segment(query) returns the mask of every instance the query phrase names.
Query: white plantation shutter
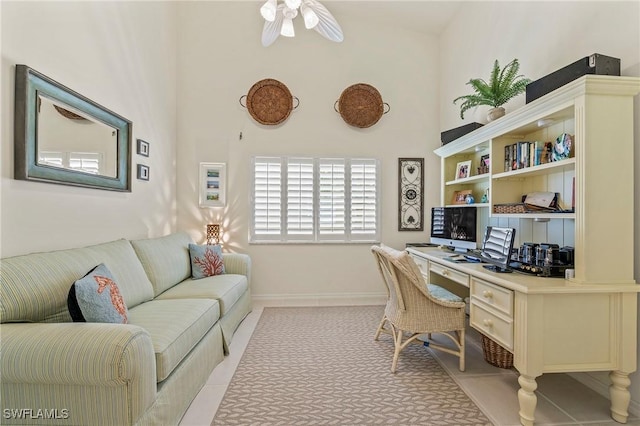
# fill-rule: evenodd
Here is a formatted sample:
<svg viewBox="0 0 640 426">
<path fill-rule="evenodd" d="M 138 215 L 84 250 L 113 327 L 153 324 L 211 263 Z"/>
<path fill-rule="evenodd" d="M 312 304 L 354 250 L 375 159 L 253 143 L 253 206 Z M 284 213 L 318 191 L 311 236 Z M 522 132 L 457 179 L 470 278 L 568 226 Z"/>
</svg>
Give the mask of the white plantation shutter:
<svg viewBox="0 0 640 426">
<path fill-rule="evenodd" d="M 291 238 L 296 239 L 296 236 L 312 236 L 314 232 L 314 174 L 313 176 L 314 165 L 312 159 L 298 159 L 292 158 L 287 161 L 287 186 L 286 213 L 287 233 Z"/>
<path fill-rule="evenodd" d="M 99 174 L 100 172 L 101 155 L 98 153 L 89 153 L 71 152 L 69 156 L 69 168 L 91 174 Z"/>
<path fill-rule="evenodd" d="M 336 158 L 330 159 L 263 157 L 253 158 L 252 180 L 252 208 L 253 212 L 250 242 L 378 242 L 380 237 L 379 210 L 379 162 L 375 159 L 354 159 Z"/>
<path fill-rule="evenodd" d="M 56 167 L 65 167 L 65 159 L 66 155 L 61 152 L 55 152 L 39 151 L 38 163 L 41 164 L 48 165 Z"/>
<path fill-rule="evenodd" d="M 378 167 L 377 160 L 371 159 L 353 159 L 351 162 L 351 188 L 350 192 L 351 202 L 351 233 L 352 239 L 379 239 L 378 212 L 378 196 L 379 192 L 378 175 Z"/>
<path fill-rule="evenodd" d="M 320 239 L 333 239 L 332 236 L 343 240 L 346 232 L 346 187 L 345 160 L 341 159 L 319 159 L 319 215 L 318 213 Z"/>
<path fill-rule="evenodd" d="M 253 208 L 253 217 L 251 235 L 252 239 L 280 240 L 282 231 L 282 160 L 279 158 L 255 158 L 253 166 L 253 196 L 252 200 Z"/>
</svg>

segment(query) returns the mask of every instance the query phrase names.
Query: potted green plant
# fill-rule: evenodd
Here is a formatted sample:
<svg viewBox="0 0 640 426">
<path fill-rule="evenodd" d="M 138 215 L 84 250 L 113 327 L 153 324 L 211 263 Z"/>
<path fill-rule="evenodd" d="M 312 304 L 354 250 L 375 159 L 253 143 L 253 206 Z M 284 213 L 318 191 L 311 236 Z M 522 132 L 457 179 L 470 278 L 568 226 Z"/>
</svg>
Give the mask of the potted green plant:
<svg viewBox="0 0 640 426">
<path fill-rule="evenodd" d="M 464 119 L 464 114 L 468 109 L 482 105 L 486 105 L 494 107 L 488 113 L 488 120 L 491 121 L 504 115 L 505 111 L 502 106 L 514 97 L 525 91 L 526 85 L 532 81 L 518 73 L 520 65 L 517 59 L 514 59 L 501 70 L 498 60 L 496 59 L 488 82 L 482 79 L 470 79 L 467 84 L 471 85 L 475 92 L 474 94 L 462 96 L 455 99 L 453 103 L 463 100 L 460 113 L 461 118 Z"/>
</svg>

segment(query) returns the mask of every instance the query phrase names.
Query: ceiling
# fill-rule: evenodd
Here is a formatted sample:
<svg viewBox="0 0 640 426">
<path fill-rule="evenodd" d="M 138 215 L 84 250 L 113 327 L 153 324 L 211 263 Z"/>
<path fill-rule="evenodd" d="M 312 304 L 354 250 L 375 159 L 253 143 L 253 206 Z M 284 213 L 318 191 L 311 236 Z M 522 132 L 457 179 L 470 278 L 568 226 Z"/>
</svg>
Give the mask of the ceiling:
<svg viewBox="0 0 640 426">
<path fill-rule="evenodd" d="M 393 0 L 320 0 L 329 10 L 339 23 L 341 17 L 347 16 L 366 20 L 372 23 L 380 23 L 385 28 L 397 26 L 431 35 L 439 35 L 465 3 L 460 1 L 407 0 L 409 1 Z"/>
</svg>

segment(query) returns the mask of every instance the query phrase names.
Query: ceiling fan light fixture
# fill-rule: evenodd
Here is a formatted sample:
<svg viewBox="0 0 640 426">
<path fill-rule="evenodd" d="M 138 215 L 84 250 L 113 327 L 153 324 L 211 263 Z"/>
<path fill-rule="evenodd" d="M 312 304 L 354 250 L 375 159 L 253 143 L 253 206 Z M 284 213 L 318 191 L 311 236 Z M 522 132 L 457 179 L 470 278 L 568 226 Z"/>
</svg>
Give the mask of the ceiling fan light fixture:
<svg viewBox="0 0 640 426">
<path fill-rule="evenodd" d="M 272 22 L 275 20 L 277 7 L 277 0 L 267 0 L 260 9 L 261 16 L 267 21 Z"/>
<path fill-rule="evenodd" d="M 284 0 L 285 4 L 291 9 L 296 9 L 301 6 L 302 1 L 303 0 Z"/>
<path fill-rule="evenodd" d="M 287 37 L 294 37 L 295 35 L 293 20 L 299 13 L 298 8 L 303 16 L 306 29 L 312 29 L 317 32 L 323 37 L 334 42 L 342 42 L 344 38 L 341 27 L 331 13 L 317 0 L 267 0 L 260 9 L 262 15 L 265 19 L 262 34 L 262 44 L 266 47 L 274 43 L 280 35 Z"/>
<path fill-rule="evenodd" d="M 292 18 L 285 17 L 282 23 L 282 27 L 280 33 L 282 36 L 289 37 L 294 37 L 295 35 L 294 27 Z"/>
<path fill-rule="evenodd" d="M 311 29 L 318 25 L 319 21 L 318 15 L 310 8 L 305 4 L 301 4 L 300 8 L 305 24 L 306 29 Z"/>
</svg>

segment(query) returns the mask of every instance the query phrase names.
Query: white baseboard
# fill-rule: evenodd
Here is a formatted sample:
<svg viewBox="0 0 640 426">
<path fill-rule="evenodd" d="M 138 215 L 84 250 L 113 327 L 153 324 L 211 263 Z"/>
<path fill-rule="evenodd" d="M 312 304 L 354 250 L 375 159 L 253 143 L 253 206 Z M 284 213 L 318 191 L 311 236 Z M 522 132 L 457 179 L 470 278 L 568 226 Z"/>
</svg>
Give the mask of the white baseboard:
<svg viewBox="0 0 640 426">
<path fill-rule="evenodd" d="M 252 301 L 254 306 L 267 307 L 297 306 L 334 306 L 367 305 L 385 305 L 387 298 L 386 293 L 325 293 L 321 294 L 306 294 L 302 295 L 280 294 L 252 295 Z"/>
<path fill-rule="evenodd" d="M 606 398 L 610 400 L 609 389 L 609 384 L 610 386 L 608 375 L 606 381 L 605 381 L 593 374 L 587 373 L 568 373 L 568 375 Z M 631 416 L 640 417 L 640 403 L 631 399 L 628 410 Z"/>
</svg>

